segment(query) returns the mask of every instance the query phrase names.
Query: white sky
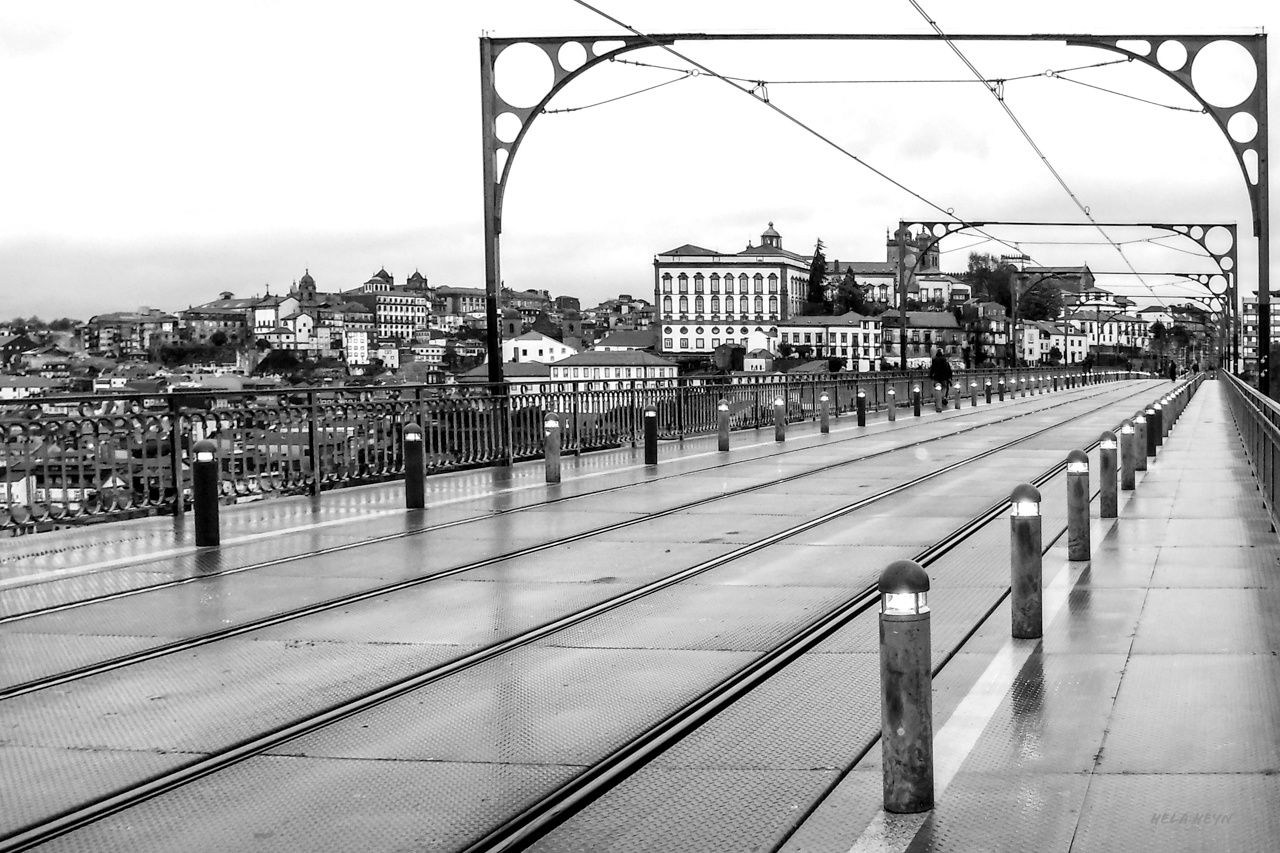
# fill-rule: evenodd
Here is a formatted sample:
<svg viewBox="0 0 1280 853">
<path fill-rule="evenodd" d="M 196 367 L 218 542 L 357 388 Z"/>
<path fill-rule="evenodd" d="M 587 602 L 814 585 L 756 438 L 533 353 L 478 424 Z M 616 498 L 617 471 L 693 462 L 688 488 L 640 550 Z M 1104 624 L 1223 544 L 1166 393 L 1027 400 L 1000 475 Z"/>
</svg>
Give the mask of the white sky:
<svg viewBox="0 0 1280 853">
<path fill-rule="evenodd" d="M 478 68 L 478 35 L 621 35 L 615 27 L 570 0 L 367 0 L 359 5 L 272 0 L 192 3 L 0 1 L 0 316 L 79 317 L 143 305 L 177 311 L 228 290 L 240 295 L 284 291 L 308 267 L 322 289 L 353 288 L 383 265 L 400 281 L 417 268 L 435 284 L 483 286 Z M 703 76 L 592 109 L 538 117 L 516 158 L 506 199 L 502 272 L 506 285 L 580 296 L 587 305 L 623 292 L 652 297 L 652 255 L 684 243 L 737 252 L 773 221 L 788 248 L 807 253 L 821 237 L 830 259 L 882 260 L 885 232 L 901 218 L 942 216 L 725 83 Z M 978 84 L 784 85 L 781 79 L 968 78 L 969 72 L 944 45 L 859 42 L 680 42 L 676 48 L 722 73 L 767 81 L 770 100 L 910 188 L 967 219 L 1084 220 L 990 95 Z M 1246 187 L 1227 142 L 1209 116 L 1151 106 L 1042 76 L 1006 85 L 1006 101 L 1099 221 L 1240 222 L 1242 285 L 1250 291 L 1257 277 Z M 1164 0 L 1051 3 L 922 0 L 925 9 L 949 32 L 1239 33 L 1268 27 L 1280 17 L 1275 0 L 1198 3 Z M 597 6 L 647 32 L 926 32 L 928 27 L 906 0 L 765 2 L 598 1 Z M 1059 44 L 959 43 L 986 76 L 1003 78 L 1111 60 L 1114 54 Z M 1002 229 L 1039 262 L 1124 270 L 1124 262 L 1107 246 L 1044 245 L 1033 241 L 1101 240 L 1096 230 Z M 671 72 L 608 63 L 567 86 L 550 107 L 586 105 L 674 78 Z M 1172 105 L 1193 106 L 1190 96 L 1155 71 L 1135 63 L 1075 72 L 1080 80 Z M 1168 249 L 1129 243 L 1128 256 L 1140 270 L 1207 270 L 1191 243 L 1174 240 Z M 963 269 L 972 237 L 945 241 L 944 269 Z M 677 66 L 675 57 L 651 48 L 627 58 Z M 1141 298 L 1139 284 L 1103 276 L 1102 285 Z M 1115 239 L 1141 239 L 1151 232 L 1115 231 Z"/>
</svg>

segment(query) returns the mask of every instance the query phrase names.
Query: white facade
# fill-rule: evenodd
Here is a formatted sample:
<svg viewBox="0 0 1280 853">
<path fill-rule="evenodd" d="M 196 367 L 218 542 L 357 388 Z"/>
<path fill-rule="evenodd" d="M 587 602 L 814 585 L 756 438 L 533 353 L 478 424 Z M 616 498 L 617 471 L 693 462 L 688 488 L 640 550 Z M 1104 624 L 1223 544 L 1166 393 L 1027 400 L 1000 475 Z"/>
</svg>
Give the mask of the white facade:
<svg viewBox="0 0 1280 853">
<path fill-rule="evenodd" d="M 524 363 L 532 362 L 547 364 L 562 360 L 578 353 L 578 349 L 537 332 L 529 332 L 511 339 L 502 341 L 502 361 Z"/>
<path fill-rule="evenodd" d="M 743 345 L 752 329 L 776 333 L 777 323 L 798 315 L 805 300 L 810 258 L 782 249 L 781 238 L 770 223 L 758 246 L 749 246 L 741 253 L 727 254 L 687 244 L 654 257 L 654 289 L 659 325 L 658 352 L 679 355 L 710 355 L 721 343 Z"/>
<path fill-rule="evenodd" d="M 343 329 L 343 335 L 346 354 L 346 360 L 349 365 L 366 365 L 370 363 L 370 357 L 372 333 L 365 329 L 348 328 Z"/>
<path fill-rule="evenodd" d="M 377 335 L 402 340 L 411 340 L 419 329 L 427 327 L 430 313 L 430 306 L 425 294 L 418 291 L 410 291 L 400 288 L 393 288 L 376 292 L 375 318 Z"/>
<path fill-rule="evenodd" d="M 878 364 L 882 355 L 882 330 L 880 319 L 851 312 L 845 315 L 800 317 L 778 325 L 778 344 L 788 344 L 794 351 L 803 346 L 810 347 L 814 358 L 843 358 L 847 368 L 868 371 Z"/>
</svg>

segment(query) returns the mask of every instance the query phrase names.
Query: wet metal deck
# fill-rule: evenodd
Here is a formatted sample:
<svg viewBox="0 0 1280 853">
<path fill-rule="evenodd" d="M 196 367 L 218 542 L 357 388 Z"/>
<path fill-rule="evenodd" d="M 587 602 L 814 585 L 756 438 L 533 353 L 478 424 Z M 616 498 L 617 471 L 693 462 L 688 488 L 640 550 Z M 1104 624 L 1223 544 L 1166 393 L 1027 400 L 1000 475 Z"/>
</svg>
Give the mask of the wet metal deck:
<svg viewBox="0 0 1280 853">
<path fill-rule="evenodd" d="M 1058 426 L 1073 409 L 1065 393 L 856 428 L 848 416 L 822 437 L 813 425 L 794 425 L 783 447 L 766 431 L 737 434 L 729 465 L 708 439 L 665 445 L 660 469 L 644 469 L 630 449 L 567 460 L 564 484 L 544 486 L 539 465 L 430 478 L 426 512 L 405 513 L 398 484 L 230 508 L 217 553 L 191 548 L 188 530 L 159 518 L 21 542 L 24 553 L 0 549 L 0 597 L 13 621 L 0 625 L 0 688 L 477 560 L 492 561 L 461 575 L 383 594 L 5 701 L 0 757 L 7 830 L 184 763 L 412 672 L 467 656 L 486 645 L 706 560 L 1022 433 Z M 46 845 L 58 850 L 189 850 L 456 849 L 498 816 L 539 796 L 770 647 L 815 612 L 870 582 L 888 561 L 913 555 L 1155 396 L 1158 383 L 1105 390 L 1115 406 L 826 526 L 803 533 L 287 744 Z M 1026 775 L 1089 802 L 1094 777 L 1169 776 L 1103 750 L 1097 767 L 1074 763 L 1073 749 L 1121 714 L 1099 706 L 1108 690 L 1144 730 L 1145 701 L 1174 701 L 1204 653 L 1178 622 L 1196 604 L 1216 643 L 1210 664 L 1231 656 L 1274 664 L 1276 614 L 1251 598 L 1259 574 L 1272 580 L 1280 547 L 1257 515 L 1218 388 L 1203 387 L 1119 524 L 1097 522 L 1093 567 L 1045 558 L 1062 605 L 1042 648 L 1004 649 L 1002 608 L 961 647 L 1007 586 L 1006 529 L 994 524 L 933 566 L 935 662 L 958 650 L 935 683 L 940 727 L 1001 654 L 1023 656 L 1025 706 L 1046 717 L 1061 706 L 1083 727 L 1033 768 L 961 764 L 934 817 L 942 821 L 948 793 Z M 541 841 L 542 849 L 849 849 L 879 808 L 877 749 L 844 776 L 877 721 L 874 615 L 859 620 Z M 1240 554 L 1201 553 L 1229 535 L 1260 543 L 1227 596 L 1205 605 L 1209 566 L 1235 566 Z M 1179 670 L 1153 670 L 1128 701 L 1122 678 L 1138 678 L 1138 657 L 1185 658 Z M 22 617 L 23 612 L 158 583 L 165 589 Z M 502 555 L 602 525 L 618 529 L 516 558 Z M 1261 635 L 1249 641 L 1217 624 L 1243 606 Z M 1046 526 L 1065 515 L 1061 476 L 1044 487 Z M 746 485 L 758 490 L 654 519 L 645 516 Z M 1047 405 L 1057 407 L 926 445 L 913 443 Z M 1276 677 L 1241 669 L 1274 709 Z M 1209 693 L 1183 713 L 1189 726 L 1203 722 L 1218 697 Z M 903 445 L 913 447 L 910 459 L 847 461 Z M 1005 740 L 1037 726 L 1024 712 Z M 1202 431 L 1207 455 L 1180 442 Z M 932 822 L 912 842 L 937 846 Z M 1245 722 L 1276 727 L 1264 708 Z M 111 542 L 96 553 L 92 535 L 106 532 Z M 1054 660 L 1050 637 L 1070 645 Z"/>
</svg>

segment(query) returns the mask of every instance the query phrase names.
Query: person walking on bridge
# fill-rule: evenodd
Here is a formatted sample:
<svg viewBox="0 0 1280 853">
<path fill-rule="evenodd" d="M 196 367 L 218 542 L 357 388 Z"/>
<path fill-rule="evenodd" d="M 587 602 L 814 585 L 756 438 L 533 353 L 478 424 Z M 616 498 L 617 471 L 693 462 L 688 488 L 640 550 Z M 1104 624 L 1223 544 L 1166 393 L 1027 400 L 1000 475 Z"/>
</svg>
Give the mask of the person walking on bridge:
<svg viewBox="0 0 1280 853">
<path fill-rule="evenodd" d="M 930 369 L 930 377 L 936 383 L 941 384 L 942 398 L 945 403 L 950 388 L 953 376 L 952 368 L 945 357 L 941 348 L 939 347 L 932 361 Z"/>
<path fill-rule="evenodd" d="M 1178 370 L 1176 362 L 1171 361 L 1169 365 L 1167 373 L 1171 381 L 1177 381 Z"/>
</svg>

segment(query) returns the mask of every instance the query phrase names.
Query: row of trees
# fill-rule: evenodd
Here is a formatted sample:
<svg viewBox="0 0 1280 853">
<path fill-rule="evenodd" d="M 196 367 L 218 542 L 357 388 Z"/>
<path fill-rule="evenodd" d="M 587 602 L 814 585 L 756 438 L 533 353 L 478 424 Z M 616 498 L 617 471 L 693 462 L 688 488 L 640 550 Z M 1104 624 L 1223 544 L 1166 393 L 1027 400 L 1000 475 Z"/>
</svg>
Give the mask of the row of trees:
<svg viewBox="0 0 1280 853">
<path fill-rule="evenodd" d="M 75 319 L 64 317 L 47 322 L 34 315 L 28 318 L 17 316 L 4 324 L 12 329 L 15 334 L 35 334 L 46 331 L 60 332 L 67 331 L 73 331 L 81 322 Z"/>
</svg>

